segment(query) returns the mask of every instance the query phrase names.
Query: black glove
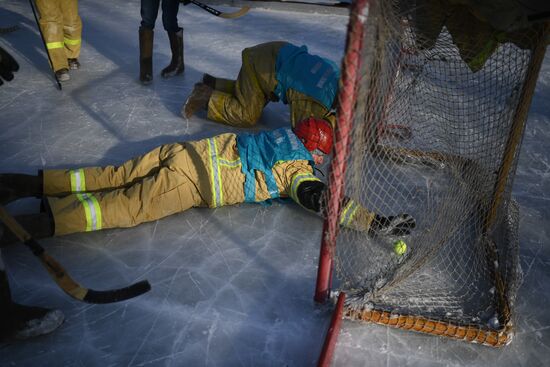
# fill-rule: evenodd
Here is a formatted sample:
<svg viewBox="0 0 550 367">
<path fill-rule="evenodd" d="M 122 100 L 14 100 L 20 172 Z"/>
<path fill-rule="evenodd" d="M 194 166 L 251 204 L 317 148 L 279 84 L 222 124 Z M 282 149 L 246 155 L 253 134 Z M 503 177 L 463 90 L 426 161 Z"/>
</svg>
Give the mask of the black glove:
<svg viewBox="0 0 550 367">
<path fill-rule="evenodd" d="M 372 235 L 386 235 L 399 236 L 406 235 L 410 234 L 411 230 L 415 228 L 416 224 L 415 219 L 411 215 L 407 214 L 400 214 L 396 216 L 392 216 L 386 217 L 376 214 L 373 220 L 369 229 L 369 233 Z"/>
<path fill-rule="evenodd" d="M 11 55 L 2 48 L 0 46 L 0 85 L 4 84 L 3 83 L 2 78 L 7 81 L 11 81 L 14 77 L 13 72 L 19 71 L 19 65 Z"/>
<path fill-rule="evenodd" d="M 297 196 L 300 204 L 307 209 L 319 213 L 321 209 L 321 199 L 325 190 L 326 186 L 323 182 L 319 181 L 303 181 L 298 187 L 297 192 Z"/>
</svg>

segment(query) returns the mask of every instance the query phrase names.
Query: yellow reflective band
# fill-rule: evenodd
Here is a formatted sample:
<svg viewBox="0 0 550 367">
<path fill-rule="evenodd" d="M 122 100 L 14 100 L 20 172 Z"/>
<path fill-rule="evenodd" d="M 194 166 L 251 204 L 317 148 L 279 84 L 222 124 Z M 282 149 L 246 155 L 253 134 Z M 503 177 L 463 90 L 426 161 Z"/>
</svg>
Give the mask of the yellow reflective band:
<svg viewBox="0 0 550 367">
<path fill-rule="evenodd" d="M 64 48 L 64 43 L 62 42 L 48 42 L 47 44 L 46 42 L 47 49 L 53 49 Z"/>
<path fill-rule="evenodd" d="M 344 226 L 349 226 L 355 215 L 359 206 L 359 205 L 352 200 L 350 200 L 346 206 L 342 211 L 340 218 L 340 224 Z"/>
<path fill-rule="evenodd" d="M 214 138 L 209 138 L 208 141 L 209 156 L 209 160 L 211 175 L 211 181 L 213 200 L 215 207 L 222 206 L 223 204 L 223 198 L 221 186 L 220 167 L 218 160 L 217 146 Z"/>
<path fill-rule="evenodd" d="M 223 206 L 224 204 L 223 190 L 222 189 L 223 185 L 220 165 L 218 161 L 218 149 L 216 139 L 213 139 L 215 149 L 216 159 L 217 173 L 220 202 L 220 206 Z"/>
<path fill-rule="evenodd" d="M 85 177 L 83 169 L 79 169 L 75 170 L 71 170 L 70 173 L 71 188 L 71 192 L 75 193 L 78 192 L 82 192 L 86 191 L 86 188 Z"/>
<path fill-rule="evenodd" d="M 81 39 L 72 39 L 64 38 L 64 43 L 68 45 L 80 45 L 81 43 Z"/>
<path fill-rule="evenodd" d="M 218 159 L 220 167 L 221 166 L 224 166 L 230 168 L 237 168 L 241 166 L 241 161 L 240 159 L 232 160 L 228 160 L 220 158 Z"/>
<path fill-rule="evenodd" d="M 305 181 L 319 181 L 321 180 L 311 174 L 301 174 L 294 176 L 292 179 L 291 190 L 290 195 L 292 199 L 298 203 L 299 203 L 299 200 L 297 196 L 297 190 L 300 184 Z"/>
<path fill-rule="evenodd" d="M 86 232 L 90 231 L 99 230 L 102 228 L 102 218 L 101 209 L 97 200 L 91 193 L 84 193 L 82 194 L 78 194 L 76 195 L 79 200 L 82 204 L 85 212 L 86 222 Z"/>
</svg>

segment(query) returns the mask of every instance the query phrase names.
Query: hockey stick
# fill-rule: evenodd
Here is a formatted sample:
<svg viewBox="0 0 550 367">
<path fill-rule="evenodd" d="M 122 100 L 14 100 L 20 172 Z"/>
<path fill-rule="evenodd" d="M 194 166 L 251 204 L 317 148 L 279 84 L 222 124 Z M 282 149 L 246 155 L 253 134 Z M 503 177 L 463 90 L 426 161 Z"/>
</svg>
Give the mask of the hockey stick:
<svg viewBox="0 0 550 367">
<path fill-rule="evenodd" d="M 53 63 L 51 59 L 51 57 L 48 51 L 45 39 L 40 26 L 34 5 L 33 0 L 29 0 L 30 5 L 34 16 L 35 21 L 41 37 L 45 51 L 46 51 L 47 56 L 50 63 L 50 69 L 51 69 L 59 90 L 63 90 L 61 84 L 56 75 L 54 70 L 53 69 Z"/>
<path fill-rule="evenodd" d="M 0 219 L 39 259 L 50 275 L 62 290 L 70 296 L 80 301 L 97 304 L 113 303 L 136 297 L 150 290 L 151 287 L 147 279 L 124 288 L 104 291 L 97 291 L 83 287 L 77 283 L 70 277 L 62 266 L 52 257 L 47 254 L 44 249 L 15 219 L 12 215 L 8 213 L 4 207 L 0 205 Z"/>
<path fill-rule="evenodd" d="M 246 6 L 243 7 L 237 11 L 233 12 L 222 12 L 207 5 L 196 0 L 181 0 L 179 1 L 185 5 L 191 3 L 216 16 L 227 19 L 233 19 L 238 18 L 244 15 L 249 11 L 250 7 Z"/>
</svg>

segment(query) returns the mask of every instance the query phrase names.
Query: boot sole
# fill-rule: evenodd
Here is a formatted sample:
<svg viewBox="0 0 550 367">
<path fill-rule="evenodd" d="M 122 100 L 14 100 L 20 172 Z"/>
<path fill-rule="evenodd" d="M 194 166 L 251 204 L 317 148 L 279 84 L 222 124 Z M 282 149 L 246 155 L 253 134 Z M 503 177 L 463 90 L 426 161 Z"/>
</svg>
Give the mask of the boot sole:
<svg viewBox="0 0 550 367">
<path fill-rule="evenodd" d="M 168 78 L 182 74 L 183 74 L 184 70 L 183 68 L 181 71 L 175 71 L 171 72 L 161 73 L 161 77 L 166 78 Z"/>
</svg>

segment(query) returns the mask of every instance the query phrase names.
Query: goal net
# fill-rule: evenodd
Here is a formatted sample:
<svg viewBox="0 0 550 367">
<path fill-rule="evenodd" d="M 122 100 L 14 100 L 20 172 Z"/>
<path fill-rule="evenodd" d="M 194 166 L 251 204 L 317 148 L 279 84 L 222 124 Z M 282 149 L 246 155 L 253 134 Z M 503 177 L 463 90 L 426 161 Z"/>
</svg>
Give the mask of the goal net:
<svg viewBox="0 0 550 367">
<path fill-rule="evenodd" d="M 329 179 L 329 194 L 315 299 L 322 302 L 328 297 L 330 288 L 347 293 L 344 317 L 497 346 L 506 345 L 512 338 L 514 301 L 521 277 L 518 255 L 518 207 L 510 195 L 527 113 L 548 38 L 548 24 L 542 23 L 515 30 L 498 30 L 461 1 L 357 0 L 352 6 L 339 97 L 339 118 Z M 415 218 L 416 226 L 408 236 L 371 235 L 338 226 L 346 196 L 373 212 L 387 217 L 406 212 Z M 394 243 L 401 238 L 408 245 L 404 254 L 394 252 Z"/>
</svg>

